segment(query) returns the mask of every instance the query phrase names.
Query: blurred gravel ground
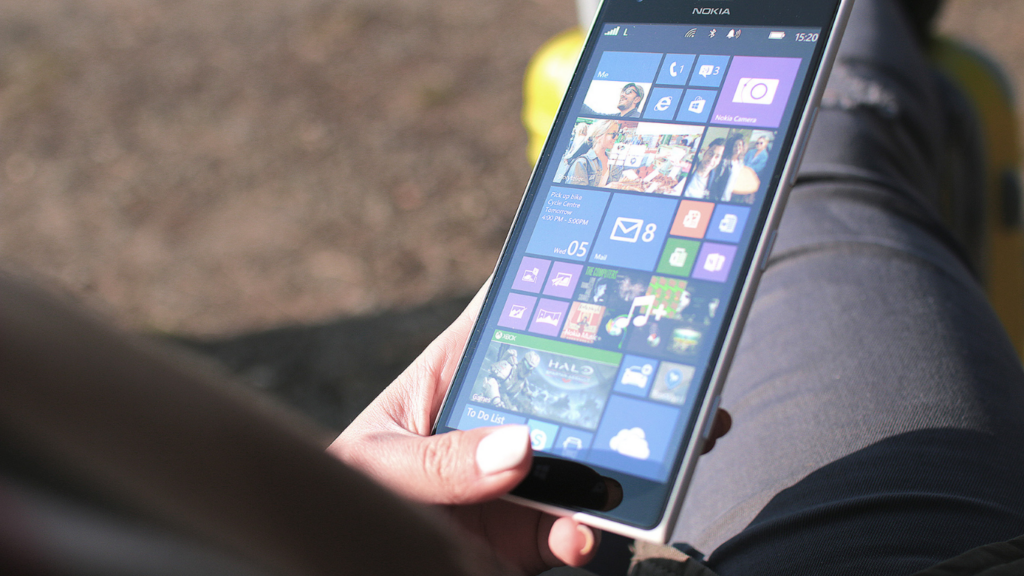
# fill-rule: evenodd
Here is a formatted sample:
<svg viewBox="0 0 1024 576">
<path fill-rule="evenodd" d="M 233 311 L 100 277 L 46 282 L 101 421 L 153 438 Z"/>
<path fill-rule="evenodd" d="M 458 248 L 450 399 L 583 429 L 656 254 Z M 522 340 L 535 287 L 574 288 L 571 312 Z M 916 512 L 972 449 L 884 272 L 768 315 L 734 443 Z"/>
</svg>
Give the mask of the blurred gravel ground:
<svg viewBox="0 0 1024 576">
<path fill-rule="evenodd" d="M 572 24 L 572 4 L 542 1 L 308 0 L 8 0 L 0 6 L 0 262 L 67 288 L 129 329 L 205 335 L 230 333 L 418 305 L 440 297 L 473 292 L 490 272 L 529 174 L 519 116 L 522 71 L 533 51 L 549 36 Z"/>
<path fill-rule="evenodd" d="M 0 4 L 0 265 L 67 292 L 129 330 L 160 333 L 218 359 L 252 385 L 276 393 L 332 428 L 342 427 L 449 322 L 490 272 L 530 172 L 525 156 L 526 136 L 519 122 L 522 74 L 530 57 L 545 39 L 574 24 L 575 9 L 569 0 L 426 1 L 422 0 L 7 0 Z M 1018 94 L 1024 91 L 1024 2 L 1013 0 L 956 0 L 948 4 L 941 30 L 985 49 L 1004 65 Z"/>
</svg>

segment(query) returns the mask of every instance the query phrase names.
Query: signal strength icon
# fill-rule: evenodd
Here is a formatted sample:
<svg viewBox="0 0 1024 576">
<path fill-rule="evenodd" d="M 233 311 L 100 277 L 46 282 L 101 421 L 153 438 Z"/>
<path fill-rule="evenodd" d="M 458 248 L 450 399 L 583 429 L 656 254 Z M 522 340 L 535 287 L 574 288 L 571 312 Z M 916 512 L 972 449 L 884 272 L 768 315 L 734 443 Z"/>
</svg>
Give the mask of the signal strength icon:
<svg viewBox="0 0 1024 576">
<path fill-rule="evenodd" d="M 695 27 L 691 28 L 688 32 L 687 31 L 684 37 L 687 38 L 691 38 L 695 37 L 697 32 L 697 28 Z"/>
<path fill-rule="evenodd" d="M 604 33 L 605 36 L 617 36 L 619 33 L 620 29 L 619 25 L 614 28 L 609 30 Z"/>
</svg>

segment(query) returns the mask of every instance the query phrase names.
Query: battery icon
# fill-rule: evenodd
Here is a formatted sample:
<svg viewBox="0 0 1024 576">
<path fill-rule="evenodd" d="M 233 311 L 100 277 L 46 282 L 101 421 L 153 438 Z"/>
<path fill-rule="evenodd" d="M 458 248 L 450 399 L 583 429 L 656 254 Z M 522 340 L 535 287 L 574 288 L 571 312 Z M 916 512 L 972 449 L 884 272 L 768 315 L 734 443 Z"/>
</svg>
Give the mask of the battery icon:
<svg viewBox="0 0 1024 576">
<path fill-rule="evenodd" d="M 784 39 L 786 35 L 785 31 L 771 31 L 769 35 L 769 40 L 779 40 Z"/>
</svg>

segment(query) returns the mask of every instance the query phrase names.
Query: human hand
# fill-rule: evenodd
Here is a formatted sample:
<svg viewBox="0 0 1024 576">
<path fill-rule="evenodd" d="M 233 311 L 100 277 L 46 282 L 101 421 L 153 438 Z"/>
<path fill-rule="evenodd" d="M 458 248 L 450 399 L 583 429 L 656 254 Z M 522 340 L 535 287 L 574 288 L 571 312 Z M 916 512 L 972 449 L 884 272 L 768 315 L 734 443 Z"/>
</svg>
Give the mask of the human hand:
<svg viewBox="0 0 1024 576">
<path fill-rule="evenodd" d="M 482 537 L 500 557 L 530 574 L 564 564 L 579 567 L 594 558 L 601 533 L 568 517 L 559 518 L 497 499 L 514 488 L 528 474 L 532 460 L 528 426 L 507 426 L 456 431 L 430 437 L 431 429 L 487 290 L 486 284 L 458 319 L 427 348 L 331 445 L 327 451 L 406 498 L 428 504 L 443 505 L 464 528 Z M 728 430 L 731 422 L 726 413 L 720 412 L 705 451 Z"/>
</svg>

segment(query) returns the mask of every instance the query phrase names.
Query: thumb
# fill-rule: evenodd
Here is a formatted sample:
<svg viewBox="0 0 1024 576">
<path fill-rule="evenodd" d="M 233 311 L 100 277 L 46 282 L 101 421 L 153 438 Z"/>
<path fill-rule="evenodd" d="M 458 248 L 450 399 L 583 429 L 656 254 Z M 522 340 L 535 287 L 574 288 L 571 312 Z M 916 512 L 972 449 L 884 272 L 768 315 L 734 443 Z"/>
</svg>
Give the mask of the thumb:
<svg viewBox="0 0 1024 576">
<path fill-rule="evenodd" d="M 379 482 L 408 498 L 429 504 L 470 504 L 494 499 L 513 489 L 529 472 L 532 459 L 528 425 L 513 425 L 452 432 L 426 437 L 403 432 L 386 432 L 358 439 L 341 437 L 330 450 L 347 462 L 369 474 Z M 373 447 L 364 452 L 360 447 Z"/>
</svg>

